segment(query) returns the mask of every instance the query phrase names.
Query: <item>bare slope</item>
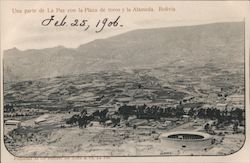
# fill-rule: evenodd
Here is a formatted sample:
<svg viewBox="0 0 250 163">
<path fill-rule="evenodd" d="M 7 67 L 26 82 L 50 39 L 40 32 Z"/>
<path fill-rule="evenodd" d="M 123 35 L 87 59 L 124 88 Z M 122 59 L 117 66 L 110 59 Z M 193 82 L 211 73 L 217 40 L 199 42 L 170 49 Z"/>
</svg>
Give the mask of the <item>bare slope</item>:
<svg viewBox="0 0 250 163">
<path fill-rule="evenodd" d="M 136 30 L 102 40 L 97 40 L 81 45 L 75 49 L 66 48 L 61 46 L 45 49 L 34 50 L 34 49 L 22 51 L 15 48 L 4 51 L 4 81 L 17 80 L 31 80 L 48 77 L 82 73 L 91 71 L 94 72 L 104 70 L 131 68 L 155 67 L 173 64 L 189 67 L 201 66 L 211 62 L 215 66 L 222 66 L 226 68 L 236 64 L 242 64 L 244 61 L 244 22 L 239 22 L 235 23 L 218 23 L 205 25 L 149 29 L 144 29 Z"/>
</svg>

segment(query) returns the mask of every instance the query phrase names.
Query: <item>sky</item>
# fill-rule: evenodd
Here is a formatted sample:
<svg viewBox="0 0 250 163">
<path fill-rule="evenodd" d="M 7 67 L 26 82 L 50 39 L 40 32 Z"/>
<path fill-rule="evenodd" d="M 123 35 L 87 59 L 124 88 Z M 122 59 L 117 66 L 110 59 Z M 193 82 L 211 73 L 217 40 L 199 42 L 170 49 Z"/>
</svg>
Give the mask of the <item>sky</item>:
<svg viewBox="0 0 250 163">
<path fill-rule="evenodd" d="M 9 49 L 15 47 L 21 50 L 30 49 L 37 49 L 48 48 L 58 46 L 64 46 L 68 48 L 77 48 L 79 45 L 98 39 L 106 38 L 132 30 L 144 28 L 154 28 L 176 26 L 183 26 L 221 22 L 243 21 L 248 12 L 249 2 L 244 1 L 238 2 L 207 1 L 203 2 L 199 1 L 188 2 L 174 1 L 161 1 L 155 2 L 147 1 L 142 3 L 142 1 L 106 1 L 101 3 L 97 1 L 70 1 L 72 2 L 64 1 L 59 2 L 53 1 L 24 1 L 20 2 L 14 1 L 1 1 L 1 18 L 3 23 L 1 23 L 2 43 L 3 49 Z M 69 27 L 42 26 L 41 24 L 42 20 L 49 18 L 52 14 L 60 20 L 67 14 L 67 22 L 71 22 L 74 18 L 82 19 L 86 19 L 89 21 L 90 27 L 87 31 L 80 27 Z M 48 13 L 47 8 L 56 10 L 56 8 L 64 9 L 66 11 L 69 9 L 76 9 L 95 8 L 98 10 L 101 8 L 117 8 L 121 9 L 121 12 L 109 12 L 61 13 Z M 118 17 L 120 15 L 119 23 L 123 25 L 123 27 L 117 27 L 105 28 L 101 33 L 95 33 L 95 26 L 98 20 L 102 20 L 107 17 L 112 21 Z M 152 7 L 155 11 L 153 12 L 122 12 L 122 10 L 128 8 L 133 9 L 134 7 L 145 8 Z M 166 12 L 159 12 L 157 8 L 162 7 L 174 8 L 176 11 Z M 37 13 L 24 13 L 24 10 L 36 9 Z M 46 10 L 43 14 L 38 12 L 42 8 Z M 22 13 L 13 12 L 13 10 L 22 10 Z"/>
</svg>

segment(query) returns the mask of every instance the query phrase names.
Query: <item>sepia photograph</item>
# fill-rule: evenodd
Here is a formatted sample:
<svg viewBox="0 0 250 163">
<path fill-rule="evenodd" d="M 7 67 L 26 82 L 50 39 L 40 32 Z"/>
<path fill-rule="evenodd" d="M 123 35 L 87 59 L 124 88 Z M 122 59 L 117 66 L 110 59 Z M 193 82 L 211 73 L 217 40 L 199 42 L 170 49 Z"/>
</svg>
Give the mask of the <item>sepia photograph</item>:
<svg viewBox="0 0 250 163">
<path fill-rule="evenodd" d="M 192 19 L 192 23 L 178 22 L 157 21 L 153 26 L 140 27 L 156 20 L 133 18 L 133 25 L 126 23 L 123 14 L 99 18 L 91 22 L 87 16 L 85 20 L 69 14 L 51 15 L 47 14 L 33 23 L 37 23 L 44 33 L 33 25 L 28 28 L 20 28 L 28 24 L 20 23 L 12 34 L 18 33 L 15 39 L 8 39 L 2 54 L 3 76 L 3 108 L 2 112 L 3 138 L 4 146 L 10 154 L 16 157 L 82 157 L 87 156 L 106 157 L 160 157 L 183 156 L 228 156 L 236 153 L 242 149 L 246 140 L 246 69 L 245 42 L 246 22 L 244 18 L 204 21 L 200 19 Z M 133 8 L 134 12 L 150 12 L 151 8 Z M 175 7 L 169 7 L 168 12 L 175 12 Z M 11 12 L 17 15 L 20 11 L 16 8 Z M 34 11 L 22 10 L 28 13 Z"/>
</svg>

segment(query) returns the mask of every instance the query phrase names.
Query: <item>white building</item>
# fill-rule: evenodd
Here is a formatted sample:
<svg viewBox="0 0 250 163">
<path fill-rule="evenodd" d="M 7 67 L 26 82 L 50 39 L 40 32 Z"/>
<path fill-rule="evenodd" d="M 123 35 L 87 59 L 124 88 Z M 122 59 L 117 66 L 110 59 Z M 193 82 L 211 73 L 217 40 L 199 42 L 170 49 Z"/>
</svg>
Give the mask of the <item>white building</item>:
<svg viewBox="0 0 250 163">
<path fill-rule="evenodd" d="M 22 126 L 21 125 L 21 121 L 13 120 L 7 120 L 6 122 L 5 120 L 5 125 L 10 125 L 18 127 Z"/>
</svg>

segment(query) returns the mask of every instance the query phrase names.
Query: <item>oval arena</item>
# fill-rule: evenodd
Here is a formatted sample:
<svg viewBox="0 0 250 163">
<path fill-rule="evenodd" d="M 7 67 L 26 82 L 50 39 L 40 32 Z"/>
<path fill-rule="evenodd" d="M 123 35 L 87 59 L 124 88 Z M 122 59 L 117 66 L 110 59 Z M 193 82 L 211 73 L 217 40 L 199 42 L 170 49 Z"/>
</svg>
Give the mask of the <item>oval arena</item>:
<svg viewBox="0 0 250 163">
<path fill-rule="evenodd" d="M 166 146 L 171 148 L 188 149 L 192 149 L 203 150 L 207 148 L 212 145 L 212 140 L 213 142 L 212 136 L 206 133 L 200 132 L 171 132 L 167 133 L 164 133 L 160 135 L 160 139 L 162 144 L 166 145 Z"/>
</svg>

